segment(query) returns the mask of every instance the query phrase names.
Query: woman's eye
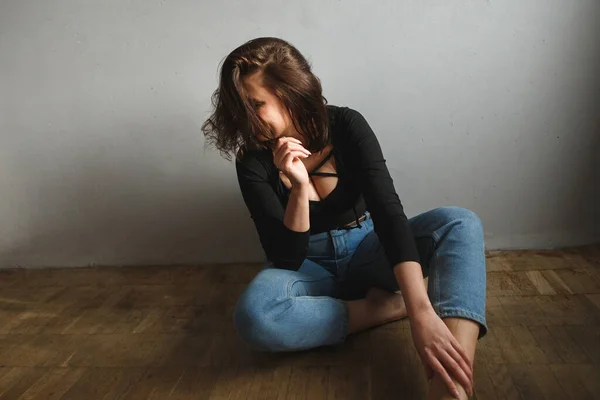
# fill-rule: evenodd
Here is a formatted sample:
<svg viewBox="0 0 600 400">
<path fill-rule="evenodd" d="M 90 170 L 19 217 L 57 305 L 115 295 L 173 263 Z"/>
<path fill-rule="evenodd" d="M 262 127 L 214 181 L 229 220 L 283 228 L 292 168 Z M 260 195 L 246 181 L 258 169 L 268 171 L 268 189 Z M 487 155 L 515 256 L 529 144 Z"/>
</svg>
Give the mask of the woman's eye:
<svg viewBox="0 0 600 400">
<path fill-rule="evenodd" d="M 264 104 L 264 102 L 255 102 L 254 105 L 256 109 L 257 109 L 263 106 Z"/>
</svg>

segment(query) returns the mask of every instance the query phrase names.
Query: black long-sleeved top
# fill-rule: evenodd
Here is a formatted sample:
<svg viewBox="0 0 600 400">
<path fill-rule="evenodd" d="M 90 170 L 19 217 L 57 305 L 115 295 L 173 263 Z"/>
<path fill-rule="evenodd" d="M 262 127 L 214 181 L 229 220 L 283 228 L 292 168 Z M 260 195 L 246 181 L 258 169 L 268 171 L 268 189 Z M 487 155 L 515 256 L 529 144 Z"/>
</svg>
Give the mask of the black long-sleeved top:
<svg viewBox="0 0 600 400">
<path fill-rule="evenodd" d="M 350 108 L 328 105 L 330 135 L 334 151 L 338 181 L 337 185 L 329 195 L 320 201 L 310 201 L 310 229 L 305 232 L 292 231 L 284 225 L 284 217 L 289 191 L 280 178 L 270 150 L 246 151 L 236 163 L 236 169 L 241 192 L 254 222 L 263 248 L 267 257 L 277 268 L 297 270 L 308 255 L 309 235 L 338 228 L 353 221 L 366 210 L 370 212 L 376 232 L 391 266 L 406 261 L 420 261 L 416 245 L 400 200 L 396 192 L 377 138 L 364 117 L 357 111 Z"/>
</svg>

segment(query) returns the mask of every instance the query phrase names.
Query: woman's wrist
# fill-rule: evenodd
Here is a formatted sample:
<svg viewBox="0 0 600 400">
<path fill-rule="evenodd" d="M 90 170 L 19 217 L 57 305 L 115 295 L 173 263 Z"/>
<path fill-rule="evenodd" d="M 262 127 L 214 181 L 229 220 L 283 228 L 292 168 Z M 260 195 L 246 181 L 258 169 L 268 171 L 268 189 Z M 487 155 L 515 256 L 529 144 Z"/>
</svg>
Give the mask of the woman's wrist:
<svg viewBox="0 0 600 400">
<path fill-rule="evenodd" d="M 310 184 L 310 180 L 306 182 L 292 182 L 291 181 L 292 185 L 290 190 L 293 192 L 302 193 L 308 193 Z"/>
<path fill-rule="evenodd" d="M 420 264 L 413 261 L 409 261 L 400 263 L 394 267 L 394 273 L 405 301 L 408 317 L 413 318 L 417 316 L 433 309 L 425 287 Z"/>
</svg>

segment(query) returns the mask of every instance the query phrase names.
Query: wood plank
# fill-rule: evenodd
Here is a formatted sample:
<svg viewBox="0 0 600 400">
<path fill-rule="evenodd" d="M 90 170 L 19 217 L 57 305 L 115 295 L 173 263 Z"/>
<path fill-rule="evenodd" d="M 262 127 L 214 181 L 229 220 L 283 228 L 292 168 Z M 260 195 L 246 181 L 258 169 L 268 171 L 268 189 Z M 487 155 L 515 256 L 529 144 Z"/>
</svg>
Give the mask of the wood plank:
<svg viewBox="0 0 600 400">
<path fill-rule="evenodd" d="M 600 293 L 600 277 L 596 268 L 579 268 L 577 269 L 571 269 L 556 271 L 557 275 L 561 278 L 572 291 L 575 294 L 579 294 Z"/>
<path fill-rule="evenodd" d="M 161 335 L 171 340 L 171 346 L 164 354 L 158 365 L 166 367 L 171 366 L 175 367 L 180 366 L 194 366 L 199 367 L 217 365 L 223 365 L 216 362 L 218 357 L 215 353 L 221 351 L 221 357 L 228 357 L 228 349 L 223 347 L 215 348 L 214 353 L 210 353 L 215 341 L 219 341 L 219 337 L 214 337 L 207 335 L 192 335 L 188 336 L 176 335 Z"/>
<path fill-rule="evenodd" d="M 545 396 L 534 380 L 533 375 L 528 365 L 520 364 L 516 364 L 511 366 L 509 371 L 511 378 L 520 394 L 523 399 L 532 400 L 545 400 Z"/>
<path fill-rule="evenodd" d="M 14 354 L 15 350 L 13 349 L 20 344 L 23 340 L 23 336 L 13 335 L 6 335 L 2 334 L 0 337 L 0 367 L 9 367 L 13 366 L 11 362 L 10 354 Z M 9 355 L 7 356 L 7 352 Z"/>
<path fill-rule="evenodd" d="M 548 327 L 544 326 L 539 326 L 535 327 L 530 327 L 528 328 L 532 335 L 538 343 L 548 363 L 563 363 L 564 361 L 562 357 L 563 350 L 554 337 L 550 332 Z"/>
<path fill-rule="evenodd" d="M 4 269 L 0 269 L 0 291 L 6 290 L 15 284 L 22 285 L 25 280 L 26 272 L 28 270 L 21 268 L 8 268 Z"/>
<path fill-rule="evenodd" d="M 23 372 L 24 370 L 23 368 L 15 367 L 4 367 L 1 369 L 2 373 L 0 377 L 0 395 L 9 389 Z"/>
<path fill-rule="evenodd" d="M 288 390 L 289 380 L 291 375 L 292 367 L 290 366 L 263 366 L 255 369 L 251 386 L 248 392 L 248 399 L 259 399 L 271 400 L 284 399 Z"/>
<path fill-rule="evenodd" d="M 545 325 L 546 321 L 545 316 L 536 299 L 547 296 L 503 296 L 498 298 L 507 315 L 512 322 L 511 326 L 519 325 L 522 326 L 534 326 Z"/>
<path fill-rule="evenodd" d="M 52 368 L 32 385 L 20 398 L 20 400 L 47 399 L 60 399 L 65 392 L 83 375 L 85 369 L 77 368 Z"/>
<path fill-rule="evenodd" d="M 547 400 L 563 400 L 568 398 L 568 397 L 564 390 L 557 380 L 555 375 L 547 364 L 535 364 L 527 366 L 537 386 Z"/>
<path fill-rule="evenodd" d="M 259 369 L 264 372 L 258 377 L 254 381 L 248 398 L 262 398 L 266 400 L 285 400 L 289 389 L 292 371 L 292 366 L 284 365 L 279 365 L 271 367 L 263 367 Z"/>
<path fill-rule="evenodd" d="M 19 326 L 22 322 L 24 314 L 31 313 L 31 311 L 16 309 L 0 309 L 0 335 L 8 334 L 12 331 L 14 327 Z"/>
<path fill-rule="evenodd" d="M 47 369 L 41 368 L 14 368 L 8 376 L 8 374 L 3 377 L 4 382 L 0 382 L 0 400 L 12 400 L 17 399 L 42 377 L 47 371 Z"/>
<path fill-rule="evenodd" d="M 600 399 L 600 365 L 597 364 L 593 365 L 576 365 L 574 369 L 578 379 L 590 394 L 596 399 Z"/>
<path fill-rule="evenodd" d="M 286 399 L 295 400 L 308 400 L 307 394 L 310 383 L 309 381 L 310 377 L 310 371 L 312 367 L 293 367 L 291 374 L 287 393 L 285 397 Z"/>
<path fill-rule="evenodd" d="M 406 364 L 408 359 L 406 347 L 409 342 L 409 333 L 403 330 L 395 331 L 386 331 L 378 328 L 367 332 L 370 336 L 372 349 L 372 358 L 370 382 L 371 382 L 371 398 L 378 399 L 390 398 L 396 396 L 399 392 L 408 398 L 414 398 L 415 393 L 419 390 L 413 383 L 410 377 L 414 374 L 423 373 L 422 367 L 415 371 L 409 371 L 410 367 Z"/>
<path fill-rule="evenodd" d="M 572 365 L 558 364 L 553 364 L 549 366 L 556 378 L 563 388 L 569 398 L 575 400 L 582 400 L 593 399 L 592 395 L 581 382 L 577 373 L 578 371 Z"/>
<path fill-rule="evenodd" d="M 487 272 L 509 271 L 511 270 L 510 266 L 506 264 L 506 260 L 502 253 L 496 252 L 487 252 L 486 257 L 486 268 Z"/>
<path fill-rule="evenodd" d="M 15 344 L 4 351 L 0 354 L 0 366 L 27 367 L 33 367 L 43 365 L 50 353 L 50 349 L 45 346 L 39 346 L 36 341 L 37 337 L 34 335 L 8 335 Z"/>
<path fill-rule="evenodd" d="M 65 328 L 62 333 L 67 334 L 116 334 L 132 333 L 135 328 L 145 317 L 145 310 L 140 310 L 136 309 L 130 310 L 123 310 L 115 308 L 92 308 L 88 309 L 72 324 Z"/>
<path fill-rule="evenodd" d="M 502 271 L 498 271 L 494 272 L 487 272 L 487 292 L 488 296 L 496 297 L 505 296 L 512 296 L 520 294 L 519 288 L 517 286 L 513 281 L 510 276 L 508 272 Z"/>
<path fill-rule="evenodd" d="M 495 337 L 499 344 L 502 353 L 502 357 L 506 363 L 513 364 L 522 363 L 522 356 L 519 344 L 515 337 L 513 335 L 510 328 L 506 327 L 495 327 Z"/>
<path fill-rule="evenodd" d="M 119 309 L 142 309 L 159 307 L 164 308 L 169 307 L 193 305 L 197 296 L 203 291 L 196 289 L 195 291 L 190 288 L 182 288 L 170 285 L 136 285 L 131 287 L 129 292 L 122 297 L 115 305 Z M 225 290 L 221 294 L 226 292 Z"/>
<path fill-rule="evenodd" d="M 215 367 L 206 367 L 200 368 L 192 367 L 187 369 L 177 383 L 168 399 L 170 400 L 203 399 L 208 399 L 219 375 L 219 370 Z M 247 376 L 241 375 L 239 381 L 244 381 Z M 229 398 L 233 400 L 236 397 L 230 396 Z"/>
<path fill-rule="evenodd" d="M 484 360 L 478 361 L 476 356 L 476 360 L 474 364 L 474 398 L 482 400 L 500 400 L 496 394 L 496 390 L 491 379 L 490 378 L 488 368 Z"/>
<path fill-rule="evenodd" d="M 64 394 L 60 399 L 65 400 L 96 399 L 106 399 L 108 400 L 117 399 L 129 390 L 141 376 L 144 370 L 133 368 L 105 368 L 91 367 L 86 369 L 82 375 Z"/>
<path fill-rule="evenodd" d="M 548 282 L 540 271 L 526 271 L 527 276 L 535 287 L 538 293 L 542 295 L 549 295 L 556 294 L 555 290 L 549 282 Z"/>
<path fill-rule="evenodd" d="M 319 398 L 330 399 L 340 399 L 338 400 L 353 399 L 360 400 L 369 398 L 369 377 L 370 369 L 366 366 L 352 365 L 341 367 L 335 366 L 330 368 L 329 375 L 329 379 L 326 392 L 322 390 L 316 393 L 309 391 L 309 393 L 313 393 L 316 397 L 308 397 L 308 399 L 315 399 Z M 321 398 L 320 396 L 327 394 Z"/>
<path fill-rule="evenodd" d="M 579 261 L 583 261 L 582 257 L 576 256 L 566 257 L 565 253 L 561 251 L 551 251 L 543 250 L 535 251 L 528 250 L 524 251 L 508 251 L 504 253 L 505 263 L 514 271 L 539 270 L 552 270 L 574 268 Z"/>
<path fill-rule="evenodd" d="M 488 364 L 488 369 L 490 378 L 496 389 L 497 396 L 501 399 L 513 400 L 522 398 L 511 376 L 510 372 L 515 365 L 503 364 L 495 363 L 497 364 Z"/>
<path fill-rule="evenodd" d="M 537 295 L 538 291 L 536 287 L 526 273 L 530 271 L 511 271 L 506 273 L 513 283 L 516 288 L 516 294 L 521 295 Z"/>
<path fill-rule="evenodd" d="M 588 359 L 591 359 L 593 363 L 600 365 L 600 326 L 587 327 L 581 326 L 567 326 L 565 329 L 572 341 L 577 343 L 577 344 L 585 353 Z M 585 357 L 579 357 L 578 360 L 584 360 L 581 362 L 585 362 Z"/>
<path fill-rule="evenodd" d="M 502 350 L 499 342 L 495 333 L 495 328 L 488 330 L 487 335 L 478 342 L 477 351 L 477 355 L 483 359 L 487 365 L 504 363 L 506 362 L 503 356 Z"/>
<path fill-rule="evenodd" d="M 560 352 L 560 357 L 567 363 L 587 363 L 592 362 L 580 346 L 579 342 L 573 339 L 564 326 L 548 327 L 550 333 L 554 339 Z"/>
<path fill-rule="evenodd" d="M 515 339 L 518 345 L 518 350 L 523 363 L 530 364 L 542 364 L 547 363 L 547 359 L 542 349 L 527 327 L 515 326 L 510 328 L 510 332 Z"/>
<path fill-rule="evenodd" d="M 57 367 L 71 367 L 70 362 L 77 352 L 81 352 L 85 353 L 88 340 L 87 336 L 65 335 L 35 335 L 31 345 L 35 348 L 41 348 L 45 349 L 44 358 L 37 363 L 36 366 Z"/>
<path fill-rule="evenodd" d="M 333 389 L 332 395 L 334 396 L 340 394 L 340 393 L 336 385 L 344 381 L 348 376 L 352 376 L 352 371 L 347 371 L 353 369 L 349 364 L 346 368 L 342 367 L 332 367 L 320 366 L 311 368 L 309 372 L 309 384 L 307 390 L 307 399 L 327 399 L 328 394 L 328 390 Z M 333 373 L 333 383 L 330 379 L 330 373 Z"/>
<path fill-rule="evenodd" d="M 550 270 L 546 271 L 541 271 L 543 276 L 550 284 L 558 294 L 573 294 L 572 290 L 566 284 L 560 277 L 555 270 Z"/>
<path fill-rule="evenodd" d="M 512 326 L 513 324 L 511 318 L 507 314 L 498 298 L 496 297 L 488 297 L 486 300 L 486 310 L 488 325 L 489 327 L 493 327 Z"/>
<path fill-rule="evenodd" d="M 109 297 L 112 293 L 109 289 L 96 286 L 85 286 L 83 287 L 53 287 L 56 291 L 53 295 L 43 302 L 43 306 L 40 308 L 46 311 L 53 310 L 62 310 L 68 308 L 82 308 L 84 309 L 100 307 Z"/>
<path fill-rule="evenodd" d="M 73 366 L 92 367 L 144 367 L 159 366 L 165 355 L 176 342 L 176 337 L 168 335 L 121 335 L 117 334 L 111 335 L 98 334 L 96 335 L 72 335 L 79 337 L 87 337 L 84 347 L 81 351 L 76 352 L 68 363 Z"/>
<path fill-rule="evenodd" d="M 131 332 L 137 334 L 144 333 L 161 333 L 153 328 L 162 318 L 163 315 L 166 311 L 166 309 L 154 308 L 148 310 L 145 316 Z"/>
<path fill-rule="evenodd" d="M 179 381 L 185 372 L 185 368 L 170 367 L 168 368 L 150 368 L 145 371 L 137 382 L 125 393 L 121 396 L 120 400 L 145 400 L 149 399 L 164 400 L 168 398 Z"/>
<path fill-rule="evenodd" d="M 35 291 L 21 286 L 14 286 L 2 290 L 0 294 L 0 309 L 5 310 L 30 311 L 41 304 L 44 304 L 53 296 L 65 288 L 60 287 L 53 287 L 41 288 Z"/>
<path fill-rule="evenodd" d="M 590 302 L 596 306 L 599 311 L 600 311 L 600 294 L 587 294 L 586 296 L 590 301 Z"/>
</svg>

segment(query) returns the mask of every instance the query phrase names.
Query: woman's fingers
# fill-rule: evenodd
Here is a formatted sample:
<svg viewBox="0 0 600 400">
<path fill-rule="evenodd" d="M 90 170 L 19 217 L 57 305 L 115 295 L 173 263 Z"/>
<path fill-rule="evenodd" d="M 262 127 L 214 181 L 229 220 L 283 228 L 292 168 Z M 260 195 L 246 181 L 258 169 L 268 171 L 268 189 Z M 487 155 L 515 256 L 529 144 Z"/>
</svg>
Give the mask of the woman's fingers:
<svg viewBox="0 0 600 400">
<path fill-rule="evenodd" d="M 454 359 L 465 373 L 470 380 L 471 385 L 473 385 L 473 372 L 471 364 L 469 360 L 464 358 L 461 354 L 459 349 L 463 349 L 461 348 L 459 343 L 455 344 L 453 342 L 453 346 L 448 349 L 448 352 Z M 456 345 L 460 346 L 457 350 Z"/>
<path fill-rule="evenodd" d="M 274 147 L 274 151 L 276 151 L 280 150 L 280 149 L 290 145 L 300 146 L 300 147 L 304 148 L 302 143 L 300 140 L 290 137 L 281 137 L 277 139 L 277 140 Z"/>
<path fill-rule="evenodd" d="M 274 150 L 276 150 L 283 146 L 287 143 L 292 143 L 297 144 L 302 146 L 302 142 L 299 140 L 295 138 L 291 137 L 279 137 L 276 141 Z"/>
<path fill-rule="evenodd" d="M 311 155 L 311 153 L 300 145 L 289 141 L 278 146 L 278 148 L 274 152 L 274 161 L 276 166 L 280 166 L 287 154 L 294 152 L 294 154 L 302 153 L 305 156 L 301 158 L 305 158 Z"/>
<path fill-rule="evenodd" d="M 284 170 L 284 172 L 292 167 L 292 163 L 295 157 L 296 158 L 305 158 L 308 156 L 303 153 L 304 152 L 296 151 L 291 151 L 285 155 L 279 167 L 277 167 L 281 170 Z"/>
<path fill-rule="evenodd" d="M 465 362 L 466 362 L 470 369 L 472 374 L 473 364 L 471 360 L 470 360 L 468 355 L 466 351 L 455 338 L 452 341 L 453 348 L 457 351 Z"/>
<path fill-rule="evenodd" d="M 439 354 L 439 358 L 442 362 L 442 363 L 451 374 L 463 387 L 467 393 L 471 394 L 472 390 L 472 386 L 471 379 L 459 364 L 448 352 L 443 351 Z"/>
<path fill-rule="evenodd" d="M 293 150 L 297 150 L 304 151 L 307 155 L 311 155 L 311 153 L 301 145 L 294 142 L 287 142 L 280 145 L 274 150 L 274 154 L 277 155 L 282 155 L 288 151 Z"/>
<path fill-rule="evenodd" d="M 459 394 L 456 386 L 446 370 L 437 358 L 429 351 L 427 355 L 431 366 L 434 371 L 439 375 L 452 395 L 458 398 Z"/>
<path fill-rule="evenodd" d="M 297 150 L 305 152 L 306 154 L 310 156 L 311 155 L 310 151 L 309 151 L 302 146 L 298 144 L 294 143 L 288 143 L 287 145 L 283 146 L 282 147 L 279 151 L 280 152 L 284 152 L 292 150 Z"/>
</svg>

